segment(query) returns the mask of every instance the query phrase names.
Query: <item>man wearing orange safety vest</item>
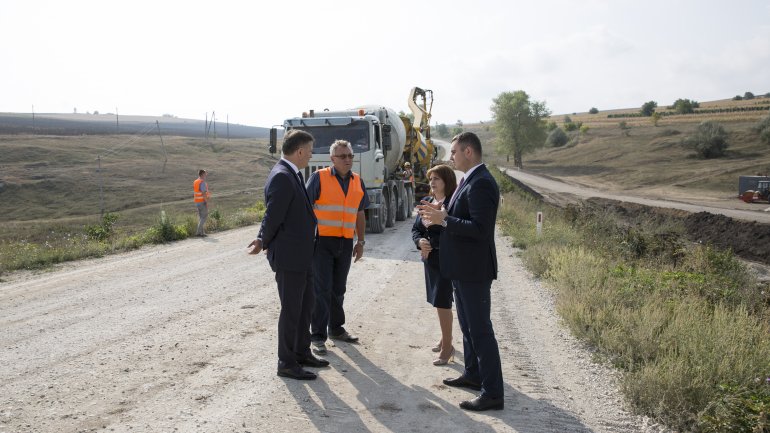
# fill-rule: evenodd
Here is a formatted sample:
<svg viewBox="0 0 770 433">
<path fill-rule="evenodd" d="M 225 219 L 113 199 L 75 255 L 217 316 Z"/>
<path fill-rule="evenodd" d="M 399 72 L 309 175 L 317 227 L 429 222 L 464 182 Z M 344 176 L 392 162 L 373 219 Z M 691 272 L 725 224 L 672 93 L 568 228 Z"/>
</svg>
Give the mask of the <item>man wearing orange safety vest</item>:
<svg viewBox="0 0 770 433">
<path fill-rule="evenodd" d="M 403 176 L 408 182 L 410 184 L 414 187 L 415 180 L 413 170 L 412 170 L 410 162 L 409 163 L 408 161 L 403 164 L 404 172 Z"/>
<path fill-rule="evenodd" d="M 194 202 L 198 211 L 199 221 L 196 232 L 196 236 L 205 237 L 205 224 L 208 213 L 208 202 L 210 195 L 206 181 L 207 175 L 207 171 L 203 169 L 199 169 L 199 177 L 193 182 L 194 198 Z"/>
<path fill-rule="evenodd" d="M 369 204 L 364 183 L 360 176 L 352 171 L 354 154 L 351 144 L 344 140 L 336 140 L 330 147 L 330 153 L 333 166 L 319 170 L 312 174 L 307 183 L 308 194 L 318 221 L 318 232 L 319 236 L 313 259 L 313 271 L 315 304 L 311 319 L 311 341 L 314 352 L 318 354 L 326 354 L 326 338 L 353 343 L 359 339 L 345 330 L 345 316 L 343 306 L 347 278 L 353 255 L 357 262 L 363 255 L 365 228 L 365 209 Z M 354 235 L 358 237 L 354 246 Z"/>
</svg>

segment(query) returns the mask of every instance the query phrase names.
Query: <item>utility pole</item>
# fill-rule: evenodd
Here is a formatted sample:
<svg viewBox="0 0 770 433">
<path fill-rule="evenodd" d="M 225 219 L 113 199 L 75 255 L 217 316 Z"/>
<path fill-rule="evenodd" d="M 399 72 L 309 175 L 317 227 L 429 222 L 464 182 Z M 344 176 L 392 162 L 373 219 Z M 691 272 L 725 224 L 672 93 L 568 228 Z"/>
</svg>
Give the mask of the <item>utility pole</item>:
<svg viewBox="0 0 770 433">
<path fill-rule="evenodd" d="M 227 137 L 227 141 L 231 140 L 230 139 L 229 132 L 229 114 L 227 114 L 226 117 Z"/>
<path fill-rule="evenodd" d="M 205 115 L 204 128 L 204 137 L 207 141 L 208 137 L 208 114 L 206 111 Z"/>
<path fill-rule="evenodd" d="M 116 133 L 119 134 L 119 116 L 118 109 L 117 106 L 115 111 L 116 113 Z"/>
<path fill-rule="evenodd" d="M 35 119 L 34 104 L 32 104 L 32 127 L 34 130 L 35 126 Z"/>
<path fill-rule="evenodd" d="M 156 124 L 158 131 L 164 156 L 164 162 L 162 170 L 162 173 L 165 173 L 165 170 L 167 162 L 167 154 L 163 140 L 158 120 L 156 120 Z"/>
<path fill-rule="evenodd" d="M 100 215 L 103 219 L 104 214 L 104 210 L 103 187 L 103 180 L 101 172 L 100 155 L 97 155 L 97 161 L 98 163 L 97 172 L 99 179 L 99 184 L 100 206 Z"/>
<path fill-rule="evenodd" d="M 216 131 L 216 122 L 215 111 L 213 111 L 212 114 L 213 132 L 213 136 L 216 141 L 217 136 Z"/>
</svg>

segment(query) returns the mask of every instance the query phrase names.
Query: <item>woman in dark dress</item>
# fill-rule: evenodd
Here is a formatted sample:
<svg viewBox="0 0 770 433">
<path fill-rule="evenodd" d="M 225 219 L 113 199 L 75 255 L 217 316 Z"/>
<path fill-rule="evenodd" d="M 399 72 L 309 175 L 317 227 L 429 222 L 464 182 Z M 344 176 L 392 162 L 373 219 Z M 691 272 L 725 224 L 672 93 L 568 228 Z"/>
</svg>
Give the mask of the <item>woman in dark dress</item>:
<svg viewBox="0 0 770 433">
<path fill-rule="evenodd" d="M 452 308 L 453 290 L 451 281 L 441 276 L 439 265 L 439 237 L 444 228 L 440 225 L 426 226 L 418 214 L 412 229 L 412 238 L 420 252 L 424 263 L 427 301 L 435 307 L 438 315 L 441 332 L 441 340 L 432 350 L 439 353 L 438 357 L 433 361 L 433 365 L 444 365 L 454 358 L 455 349 L 452 344 Z M 455 173 L 448 165 L 436 165 L 427 172 L 432 194 L 425 198 L 426 201 L 443 203 L 448 206 L 451 197 L 457 186 Z"/>
</svg>

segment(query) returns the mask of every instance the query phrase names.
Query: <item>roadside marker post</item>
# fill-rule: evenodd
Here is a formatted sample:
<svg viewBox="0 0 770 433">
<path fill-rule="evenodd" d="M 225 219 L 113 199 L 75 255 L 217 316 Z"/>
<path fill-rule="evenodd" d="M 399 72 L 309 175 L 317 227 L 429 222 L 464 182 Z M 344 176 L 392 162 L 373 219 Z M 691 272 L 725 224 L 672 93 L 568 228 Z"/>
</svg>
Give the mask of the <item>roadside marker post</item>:
<svg viewBox="0 0 770 433">
<path fill-rule="evenodd" d="M 536 221 L 536 228 L 537 236 L 541 236 L 542 234 L 543 214 L 542 212 L 537 212 Z"/>
</svg>

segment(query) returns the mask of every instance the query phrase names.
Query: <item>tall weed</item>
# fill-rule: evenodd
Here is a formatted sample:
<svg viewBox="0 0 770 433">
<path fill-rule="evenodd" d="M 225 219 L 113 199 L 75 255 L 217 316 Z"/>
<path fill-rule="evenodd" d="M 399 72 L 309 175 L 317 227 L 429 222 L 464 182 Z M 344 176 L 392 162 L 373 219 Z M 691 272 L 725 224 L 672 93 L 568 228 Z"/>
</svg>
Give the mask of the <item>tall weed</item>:
<svg viewBox="0 0 770 433">
<path fill-rule="evenodd" d="M 585 206 L 568 208 L 562 211 L 516 193 L 506 194 L 499 214 L 500 226 L 516 246 L 523 249 L 522 258 L 533 273 L 544 278 L 556 291 L 557 309 L 573 333 L 598 348 L 603 355 L 624 372 L 623 390 L 638 412 L 650 415 L 677 429 L 710 432 L 768 432 L 770 399 L 770 296 L 732 253 L 689 243 L 680 235 L 685 232 L 674 220 L 632 221 L 605 207 Z M 542 236 L 534 232 L 534 215 L 538 210 L 547 215 Z"/>
</svg>

